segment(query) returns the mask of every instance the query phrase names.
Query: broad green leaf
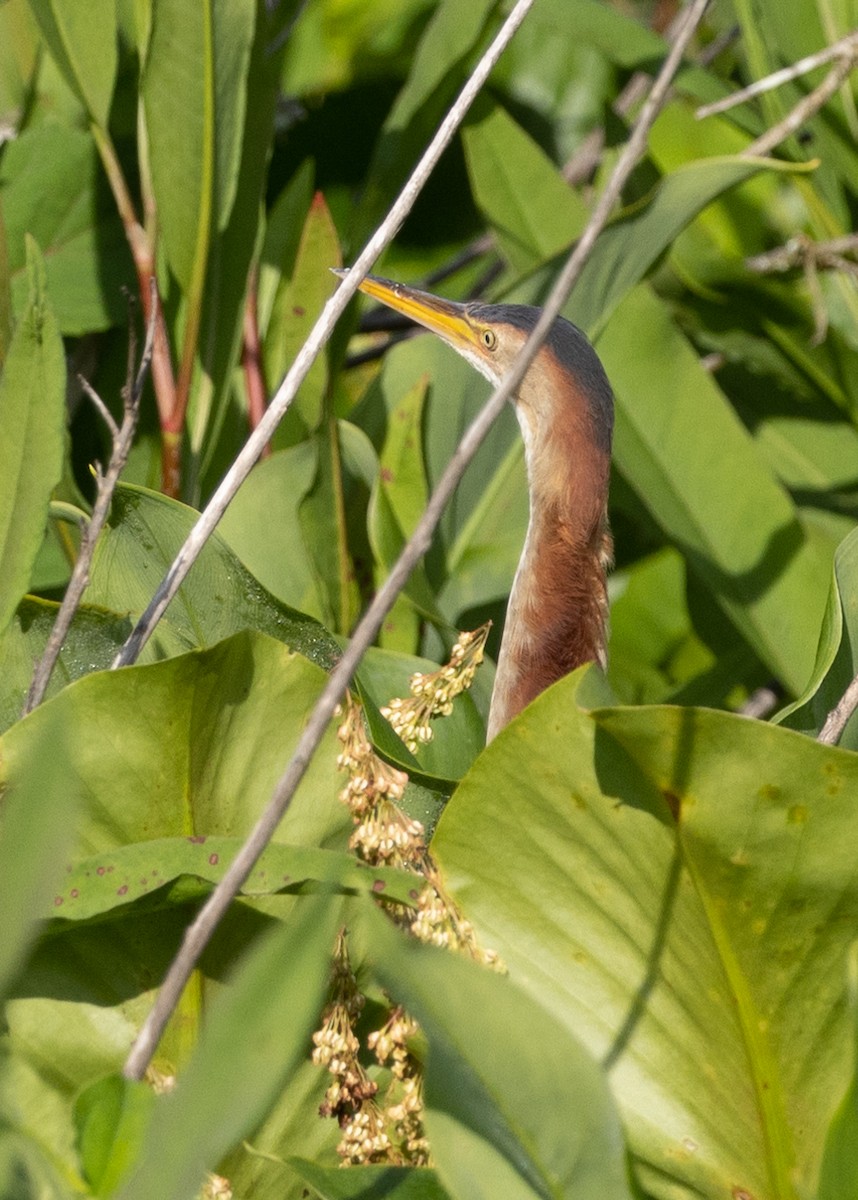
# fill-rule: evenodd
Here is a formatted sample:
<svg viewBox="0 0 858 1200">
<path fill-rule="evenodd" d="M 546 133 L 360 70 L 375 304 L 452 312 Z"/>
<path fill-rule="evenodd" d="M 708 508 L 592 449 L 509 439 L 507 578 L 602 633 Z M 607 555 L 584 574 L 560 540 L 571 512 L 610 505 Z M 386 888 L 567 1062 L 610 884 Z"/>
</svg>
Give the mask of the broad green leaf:
<svg viewBox="0 0 858 1200">
<path fill-rule="evenodd" d="M 246 833 L 268 800 L 326 677 L 321 669 L 276 641 L 261 634 L 243 633 L 208 650 L 116 672 L 99 672 L 82 678 L 7 731 L 2 740 L 2 777 L 13 787 L 23 769 L 19 764 L 45 723 L 59 713 L 67 735 L 62 774 L 70 786 L 79 785 L 87 803 L 77 827 L 74 856 L 81 859 L 152 839 L 210 835 L 236 837 Z M 337 799 L 336 741 L 331 730 L 274 840 L 317 847 L 349 825 L 348 815 Z"/>
<path fill-rule="evenodd" d="M 258 321 L 261 334 L 266 335 L 277 290 L 283 278 L 291 278 L 300 243 L 314 195 L 314 163 L 307 159 L 296 171 L 269 209 L 260 255 L 258 289 Z"/>
<path fill-rule="evenodd" d="M 824 605 L 829 550 L 825 539 L 802 527 L 790 499 L 774 478 L 709 374 L 671 322 L 662 304 L 642 287 L 625 299 L 597 343 L 617 398 L 615 462 L 664 531 L 673 539 L 727 614 L 763 660 L 794 693 L 804 687 L 812 667 L 816 639 Z"/>
<path fill-rule="evenodd" d="M 313 436 L 317 467 L 311 488 L 299 504 L 298 515 L 306 552 L 311 561 L 317 581 L 317 592 L 324 606 L 325 624 L 343 636 L 353 627 L 360 610 L 360 599 L 347 531 L 347 495 L 348 483 L 341 450 L 341 427 L 334 417 L 328 416 Z"/>
<path fill-rule="evenodd" d="M 367 515 L 367 530 L 377 568 L 377 582 L 381 582 L 400 554 L 406 540 L 413 532 L 425 507 L 428 497 L 422 435 L 423 409 L 428 387 L 428 378 L 423 376 L 388 413 L 386 434 L 380 451 L 377 475 L 373 482 Z M 390 649 L 410 653 L 418 649 L 420 616 L 442 623 L 433 592 L 426 578 L 423 564 L 419 563 L 407 582 L 393 609 L 385 620 L 380 636 L 381 644 Z"/>
<path fill-rule="evenodd" d="M 580 233 L 588 216 L 586 207 L 544 152 L 502 108 L 485 108 L 463 128 L 463 140 L 475 200 L 497 236 L 500 247 L 515 271 L 520 274 L 542 263 L 570 245 Z"/>
<path fill-rule="evenodd" d="M 90 675 L 74 684 L 6 732 L 2 740 L 3 781 L 11 789 L 23 782 L 35 752 L 51 763 L 50 781 L 42 776 L 40 802 L 48 812 L 80 788 L 81 812 L 73 827 L 72 860 L 103 854 L 152 839 L 207 836 L 243 839 L 267 802 L 325 681 L 324 672 L 269 638 L 244 634 L 207 651 L 147 666 Z M 56 1159 L 69 1163 L 72 1143 L 70 1100 L 80 1088 L 121 1067 L 129 1045 L 152 1003 L 152 995 L 177 949 L 190 916 L 187 906 L 147 912 L 139 901 L 114 910 L 102 922 L 66 922 L 60 936 L 48 935 L 34 952 L 7 1011 L 13 1063 L 4 1085 L 17 1127 L 37 1133 Z M 282 916 L 301 900 L 285 895 L 261 901 L 246 898 L 229 912 L 159 1051 L 160 1069 L 172 1071 L 185 1062 L 216 979 L 220 979 L 237 951 L 270 922 L 259 906 Z M 342 846 L 351 822 L 337 795 L 343 783 L 335 764 L 339 746 L 331 728 L 274 840 L 278 844 Z M 42 749 L 53 719 L 60 721 L 66 740 L 52 739 L 50 756 Z"/>
<path fill-rule="evenodd" d="M 183 290 L 198 297 L 211 238 L 228 222 L 235 194 L 245 112 L 246 76 L 253 33 L 255 7 L 251 0 L 227 3 L 222 0 L 208 0 L 188 7 L 177 0 L 154 0 L 142 88 L 153 187 L 169 263 Z"/>
<path fill-rule="evenodd" d="M 707 710 L 668 708 L 582 710 L 579 703 L 580 671 L 548 691 L 492 742 L 453 796 L 432 843 L 455 896 L 474 922 L 482 942 L 500 952 L 515 982 L 566 1025 L 606 1066 L 645 1190 L 654 1197 L 746 1195 L 784 1200 L 815 1193 L 825 1131 L 849 1078 L 851 1038 L 845 1004 L 846 958 L 858 914 L 858 880 L 850 840 L 858 759 L 773 726 Z"/>
<path fill-rule="evenodd" d="M 312 487 L 317 472 L 317 448 L 315 442 L 308 440 L 274 454 L 258 463 L 239 490 L 219 526 L 220 534 L 260 583 L 281 601 L 321 621 L 324 614 L 315 567 L 305 544 L 299 513 L 301 503 Z"/>
<path fill-rule="evenodd" d="M 322 194 L 316 193 L 307 215 L 293 266 L 288 278 L 284 278 L 275 296 L 264 343 L 266 376 L 272 389 L 277 387 L 296 356 L 336 285 L 336 280 L 328 268 L 342 264 L 337 232 Z M 273 444 L 278 450 L 294 443 L 300 433 L 317 430 L 322 422 L 329 382 L 329 372 L 325 355 L 320 355 L 310 369 L 287 416 L 274 435 Z"/>
<path fill-rule="evenodd" d="M 25 597 L 17 609 L 12 621 L 0 637 L 0 734 L 19 718 L 29 689 L 35 663 L 43 653 L 59 609 L 59 603 Z M 94 670 L 107 669 L 131 630 L 131 624 L 127 617 L 83 605 L 78 609 L 61 651 L 48 688 L 47 697 L 53 696 L 70 682 Z"/>
<path fill-rule="evenodd" d="M 214 66 L 215 209 L 215 227 L 219 232 L 225 229 L 230 217 L 238 186 L 238 173 L 241 164 L 248 90 L 248 78 L 257 6 L 250 0 L 215 0 L 212 10 L 212 26 Z M 269 134 L 268 128 L 263 128 L 263 134 Z"/>
<path fill-rule="evenodd" d="M 678 168 L 660 182 L 648 200 L 623 213 L 602 232 L 562 313 L 593 337 L 597 336 L 611 318 L 624 297 L 643 279 L 680 232 L 709 204 L 727 190 L 751 178 L 761 170 L 790 170 L 792 166 L 767 159 L 725 157 L 707 159 Z"/>
<path fill-rule="evenodd" d="M 74 1113 L 79 1152 L 85 1177 L 97 1196 L 108 1196 L 132 1168 L 139 1152 L 156 1102 L 155 1091 L 148 1085 L 113 1074 L 93 1084 L 82 1092 L 75 1102 Z"/>
<path fill-rule="evenodd" d="M 193 649 L 208 647 L 241 630 L 254 630 L 272 636 L 327 670 L 340 656 L 340 644 L 320 623 L 274 599 L 249 573 L 217 533 L 208 540 L 206 547 L 141 655 L 142 661 L 154 661 Z M 109 524 L 96 549 L 88 598 L 116 612 L 129 612 L 136 619 L 148 603 L 153 586 L 164 575 L 197 516 L 181 503 L 142 488 L 122 484 L 116 491 Z M 407 695 L 407 678 L 416 670 L 432 670 L 435 664 L 419 659 L 371 653 L 363 662 L 357 680 L 376 705 L 386 703 L 394 694 Z M 467 697 L 460 702 L 468 734 L 463 740 L 457 716 L 444 721 L 438 745 L 455 744 L 454 769 L 463 770 L 476 752 L 475 739 L 481 738 L 481 721 Z M 430 748 L 426 761 L 444 762 L 447 751 Z M 432 769 L 426 766 L 420 769 L 423 784 L 431 782 Z M 441 780 L 441 793 L 445 798 L 450 788 Z M 399 760 L 405 747 L 394 736 L 393 743 L 400 747 Z M 408 771 L 414 761 L 403 766 Z"/>
<path fill-rule="evenodd" d="M 65 420 L 65 361 L 60 333 L 48 300 L 43 261 L 34 240 L 27 239 L 28 302 L 14 332 L 0 379 L 0 604 L 0 633 L 6 628 L 30 582 L 32 568 L 44 536 L 51 493 L 61 477 L 64 448 Z"/>
<path fill-rule="evenodd" d="M 0 5 L 0 117 L 5 121 L 17 122 L 28 100 L 28 96 L 38 64 L 40 35 L 36 24 L 26 4 L 22 3 Z"/>
<path fill-rule="evenodd" d="M 100 165 L 92 138 L 84 132 L 51 122 L 28 129 L 5 147 L 0 167 L 0 188 L 8 249 L 8 263 L 14 310 L 21 315 L 27 302 L 28 288 L 25 253 L 26 235 L 31 233 L 42 249 L 50 295 L 62 333 L 76 335 L 104 329 L 123 320 L 126 312 L 120 288 L 133 280 L 132 264 L 124 234 L 106 185 L 99 179 Z"/>
<path fill-rule="evenodd" d="M 188 414 L 192 450 L 186 495 L 197 498 L 198 490 L 218 483 L 234 455 L 233 438 L 224 439 L 225 426 L 236 414 L 230 410 L 234 369 L 239 359 L 251 263 L 259 250 L 263 224 L 263 194 L 269 165 L 280 72 L 285 44 L 284 31 L 293 19 L 297 0 L 273 6 L 243 2 L 237 6 L 219 3 L 215 9 L 217 180 L 218 227 L 211 246 L 202 308 L 199 356 L 202 372 L 192 393 Z M 244 39 L 252 34 L 249 47 Z"/>
<path fill-rule="evenodd" d="M 618 698 L 625 703 L 655 703 L 671 698 L 671 693 L 679 684 L 698 677 L 714 665 L 713 654 L 695 637 L 686 600 L 686 569 L 681 554 L 672 548 L 665 548 L 625 568 L 614 571 L 610 578 L 611 615 L 608 660 L 608 678 Z M 709 702 L 717 704 L 723 701 L 723 695 L 716 695 Z M 729 688 L 735 685 L 735 676 L 731 671 Z"/>
<path fill-rule="evenodd" d="M 858 431 L 850 422 L 820 419 L 820 412 L 815 418 L 785 413 L 762 418 L 754 431 L 755 439 L 771 468 L 786 486 L 792 489 L 825 492 L 858 485 Z"/>
<path fill-rule="evenodd" d="M 0 926 L 4 930 L 0 943 L 0 996 L 5 996 L 25 955 L 41 914 L 49 907 L 48 897 L 62 874 L 63 858 L 73 840 L 78 797 L 77 788 L 65 777 L 62 764 L 66 746 L 67 730 L 56 716 L 50 716 L 23 751 L 18 778 L 2 789 L 2 807 L 0 811 L 0 876 L 4 880 L 0 895 Z"/>
<path fill-rule="evenodd" d="M 361 245 L 370 234 L 381 214 L 406 178 L 464 78 L 469 60 L 480 40 L 491 16 L 497 7 L 497 0 L 473 0 L 465 6 L 458 0 L 441 0 L 424 31 L 414 54 L 409 75 L 382 128 L 374 152 L 361 205 L 357 209 L 353 241 Z"/>
<path fill-rule="evenodd" d="M 84 6 L 75 0 L 29 0 L 30 8 L 37 21 L 47 47 L 67 83 L 85 106 L 91 118 L 102 130 L 106 131 L 116 75 L 118 58 L 116 0 L 89 0 Z"/>
<path fill-rule="evenodd" d="M 217 533 L 207 541 L 206 547 L 144 650 L 141 660 L 150 661 L 197 647 L 208 646 L 241 629 L 251 628 L 272 634 L 323 667 L 330 667 L 340 652 L 330 634 L 316 621 L 282 604 L 257 583 Z M 198 515 L 186 506 L 149 490 L 125 484 L 115 492 L 110 519 L 95 552 L 88 601 L 136 618 L 143 612 L 156 585 L 166 572 Z"/>
<path fill-rule="evenodd" d="M 523 443 L 520 438 L 515 440 L 499 463 L 475 507 L 461 527 L 447 557 L 448 578 L 439 596 L 445 612 L 455 615 L 507 597 L 523 550 L 529 515 L 528 487 L 525 468 Z"/>
<path fill-rule="evenodd" d="M 13 327 L 13 315 L 9 250 L 2 206 L 0 204 L 0 372 L 2 370 L 11 339 Z"/>
<path fill-rule="evenodd" d="M 385 988 L 416 1018 L 429 1043 L 424 1091 L 426 1128 L 439 1177 L 452 1198 L 466 1200 L 503 1196 L 513 1200 L 548 1196 L 578 1200 L 629 1198 L 621 1132 L 605 1079 L 598 1065 L 563 1024 L 508 979 L 458 956 L 405 939 L 374 913 L 365 914 L 373 918 L 369 939 L 375 971 Z"/>
<path fill-rule="evenodd" d="M 443 619 L 438 611 L 433 592 L 426 579 L 423 564 L 418 563 L 386 617 L 379 634 L 379 644 L 390 650 L 413 654 L 419 647 L 419 625 L 421 616 L 443 624 Z M 379 483 L 372 491 L 367 516 L 368 534 L 379 577 L 384 578 L 404 547 L 406 539 L 386 492 Z"/>
<path fill-rule="evenodd" d="M 322 1200 L 450 1200 L 450 1194 L 443 1189 L 435 1171 L 427 1168 L 377 1167 L 370 1166 L 350 1169 L 326 1168 L 304 1158 L 292 1157 L 289 1161 L 290 1165 Z"/>
<path fill-rule="evenodd" d="M 54 1200 L 78 1200 L 84 1185 L 76 1180 L 71 1181 L 64 1177 L 39 1144 L 37 1138 L 23 1135 L 10 1124 L 4 1121 L 0 1133 L 0 1195 L 11 1200 L 42 1200 L 43 1196 Z"/>
<path fill-rule="evenodd" d="M 386 437 L 379 455 L 379 473 L 378 484 L 384 491 L 403 532 L 408 536 L 412 534 L 426 506 L 428 494 L 423 457 L 422 438 L 423 409 L 429 384 L 428 377 L 424 376 L 402 398 L 389 415 Z"/>
<path fill-rule="evenodd" d="M 817 1200 L 836 1200 L 849 1195 L 858 1194 L 858 1080 L 855 1075 L 858 1070 L 858 958 L 854 945 L 849 958 L 849 999 L 853 1028 L 853 1077 L 827 1133 Z"/>
<path fill-rule="evenodd" d="M 159 1099 L 134 1173 L 116 1195 L 116 1200 L 185 1200 L 200 1186 L 205 1169 L 213 1169 L 226 1152 L 256 1127 L 301 1059 L 306 1055 L 310 1034 L 318 1020 L 326 989 L 330 954 L 340 913 L 338 904 L 329 898 L 306 899 L 297 906 L 291 918 L 254 945 L 238 968 L 231 983 L 209 1012 L 200 1043 L 175 1091 Z"/>
<path fill-rule="evenodd" d="M 858 529 L 847 536 L 836 551 L 828 601 L 821 623 L 816 660 L 809 684 L 800 698 L 781 712 L 777 719 L 791 728 L 815 737 L 824 725 L 827 715 L 837 704 L 858 671 Z M 858 720 L 853 713 L 841 736 L 839 745 L 853 750 L 858 748 Z"/>
<path fill-rule="evenodd" d="M 134 842 L 69 865 L 61 885 L 44 908 L 43 915 L 58 918 L 61 922 L 89 920 L 135 900 L 150 899 L 146 912 L 189 901 L 190 897 L 207 895 L 211 885 L 220 882 L 243 843 L 243 838 L 199 835 Z M 413 902 L 414 876 L 388 868 L 372 869 L 351 854 L 297 845 L 270 844 L 239 891 L 243 896 L 260 896 L 318 890 L 363 891 L 390 898 L 407 905 Z M 178 881 L 182 886 L 159 891 Z"/>
</svg>

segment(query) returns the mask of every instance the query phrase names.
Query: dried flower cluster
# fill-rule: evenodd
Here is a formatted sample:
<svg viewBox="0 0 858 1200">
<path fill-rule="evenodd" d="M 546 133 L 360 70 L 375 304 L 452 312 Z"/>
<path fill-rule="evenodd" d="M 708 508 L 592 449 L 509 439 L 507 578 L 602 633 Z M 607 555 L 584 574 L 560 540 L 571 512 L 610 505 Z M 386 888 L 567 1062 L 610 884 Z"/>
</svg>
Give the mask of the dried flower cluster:
<svg viewBox="0 0 858 1200">
<path fill-rule="evenodd" d="M 381 1104 L 377 1086 L 359 1061 L 360 1045 L 355 1029 L 364 1001 L 351 970 L 344 932 L 339 935 L 334 953 L 330 1000 L 325 1009 L 321 1028 L 314 1035 L 313 1062 L 326 1067 L 333 1078 L 320 1109 L 321 1115 L 337 1117 L 342 1132 L 338 1149 L 343 1165 L 378 1163 L 427 1165 L 430 1151 L 422 1130 L 422 1069 L 409 1048 L 418 1026 L 400 1007 L 394 1007 L 383 1027 L 367 1036 L 366 1044 L 380 1065 L 390 1070 L 391 1083 Z M 356 823 L 349 845 L 367 863 L 409 870 L 421 876 L 422 884 L 415 907 L 380 900 L 393 919 L 422 941 L 464 952 L 481 962 L 498 966 L 497 955 L 479 947 L 473 930 L 445 891 L 438 870 L 426 848 L 424 826 L 399 808 L 409 776 L 381 760 L 367 736 L 361 704 L 347 693 L 338 734 L 342 747 L 337 764 L 349 777 L 341 795 Z M 489 626 L 459 635 L 448 665 L 433 673 L 412 676 L 410 700 L 395 700 L 382 711 L 411 750 L 431 739 L 431 719 L 451 712 L 453 699 L 469 686 L 480 663 Z"/>
<path fill-rule="evenodd" d="M 369 1035 L 366 1042 L 380 1064 L 388 1066 L 393 1077 L 382 1107 L 377 1100 L 378 1084 L 370 1079 L 359 1060 L 360 1043 L 353 1030 L 365 1002 L 349 963 L 345 934 L 342 930 L 336 942 L 332 968 L 331 998 L 324 1012 L 322 1026 L 313 1036 L 313 1062 L 326 1068 L 333 1077 L 320 1108 L 320 1115 L 337 1117 L 342 1132 L 338 1149 L 343 1165 L 382 1163 L 398 1165 L 427 1165 L 428 1147 L 422 1131 L 422 1084 L 419 1065 L 409 1052 L 407 1042 L 417 1028 L 401 1009 L 395 1009 L 381 1030 Z"/>
<path fill-rule="evenodd" d="M 208 1172 L 205 1184 L 199 1196 L 199 1200 L 233 1200 L 233 1191 L 229 1180 L 224 1177 Z"/>
<path fill-rule="evenodd" d="M 474 631 L 460 633 L 448 663 L 437 671 L 428 674 L 416 673 L 410 679 L 410 698 L 394 698 L 390 704 L 381 708 L 382 713 L 411 752 L 415 754 L 419 745 L 431 742 L 433 734 L 431 722 L 435 717 L 451 715 L 454 699 L 469 687 L 482 660 L 491 623 L 487 623 Z"/>
</svg>

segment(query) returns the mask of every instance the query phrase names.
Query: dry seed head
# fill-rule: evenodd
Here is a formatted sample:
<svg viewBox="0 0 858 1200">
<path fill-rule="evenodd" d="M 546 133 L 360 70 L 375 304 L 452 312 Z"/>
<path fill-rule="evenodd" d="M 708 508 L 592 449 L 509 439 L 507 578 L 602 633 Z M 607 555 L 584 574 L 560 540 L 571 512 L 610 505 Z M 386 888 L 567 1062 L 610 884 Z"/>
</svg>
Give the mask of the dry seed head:
<svg viewBox="0 0 858 1200">
<path fill-rule="evenodd" d="M 409 688 L 411 695 L 409 699 L 397 698 L 379 710 L 412 753 L 432 739 L 431 721 L 437 717 L 451 715 L 454 699 L 472 683 L 476 671 L 483 658 L 485 644 L 490 627 L 489 622 L 475 631 L 460 633 L 451 653 L 449 663 L 433 673 L 416 673 L 411 677 Z"/>
</svg>

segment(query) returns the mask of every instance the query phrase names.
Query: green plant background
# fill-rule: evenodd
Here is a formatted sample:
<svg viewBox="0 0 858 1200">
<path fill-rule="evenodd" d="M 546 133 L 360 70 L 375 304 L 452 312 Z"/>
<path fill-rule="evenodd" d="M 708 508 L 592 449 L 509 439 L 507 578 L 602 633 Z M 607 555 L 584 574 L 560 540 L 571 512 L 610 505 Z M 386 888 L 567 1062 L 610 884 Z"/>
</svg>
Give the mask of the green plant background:
<svg viewBox="0 0 858 1200">
<path fill-rule="evenodd" d="M 0 1065 L 0 1196 L 5 1200 L 194 1197 L 207 1168 L 228 1176 L 236 1197 L 569 1198 L 840 1200 L 857 1194 L 856 1003 L 858 725 L 853 718 L 836 749 L 813 740 L 857 669 L 858 289 L 849 270 L 758 274 L 745 260 L 800 237 L 821 242 L 851 233 L 857 204 L 855 84 L 850 82 L 769 160 L 742 153 L 822 77 L 820 72 L 703 122 L 694 108 L 820 48 L 858 25 L 854 0 L 717 0 L 565 312 L 593 338 L 616 393 L 609 668 L 561 680 L 482 752 L 492 663 L 415 759 L 377 712 L 418 670 L 445 659 L 458 631 L 493 617 L 492 656 L 528 520 L 523 453 L 511 409 L 492 429 L 356 679 L 379 751 L 411 775 L 405 804 L 436 831 L 432 847 L 458 903 L 509 969 L 502 977 L 403 938 L 379 917 L 372 894 L 410 902 L 412 878 L 355 865 L 331 729 L 274 840 L 207 949 L 154 1063 L 181 1081 L 167 1097 L 121 1078 L 122 1063 L 187 924 L 260 813 L 359 614 L 397 556 L 487 385 L 431 336 L 392 340 L 362 303 L 353 305 L 134 668 L 106 670 L 249 431 L 248 375 L 241 362 L 248 294 L 254 297 L 264 383 L 273 392 L 337 283 L 328 270 L 356 257 L 509 6 L 496 0 L 257 0 L 6 0 L 0 14 L 0 316 L 0 989 L 5 997 Z M 620 100 L 637 72 L 653 73 L 667 52 L 657 10 L 585 0 L 538 0 L 377 272 L 459 297 L 540 303 L 584 223 L 636 116 Z M 333 935 L 346 922 L 362 986 L 406 1004 L 426 1034 L 426 1121 L 434 1168 L 336 1168 L 336 1130 L 316 1116 L 326 1083 L 307 1055 L 324 997 Z M 43 649 L 94 492 L 89 464 L 110 456 L 109 434 L 77 381 L 81 373 L 117 414 L 129 347 L 124 288 L 139 293 L 139 266 L 128 247 L 129 204 L 157 275 L 171 362 L 188 403 L 174 429 L 149 385 L 139 431 L 45 705 L 20 720 L 34 661 Z M 736 712 L 764 684 L 783 700 L 774 721 L 751 721 Z M 178 446 L 178 485 L 163 495 L 165 444 Z M 593 172 L 568 182 L 594 136 L 603 140 Z"/>
</svg>

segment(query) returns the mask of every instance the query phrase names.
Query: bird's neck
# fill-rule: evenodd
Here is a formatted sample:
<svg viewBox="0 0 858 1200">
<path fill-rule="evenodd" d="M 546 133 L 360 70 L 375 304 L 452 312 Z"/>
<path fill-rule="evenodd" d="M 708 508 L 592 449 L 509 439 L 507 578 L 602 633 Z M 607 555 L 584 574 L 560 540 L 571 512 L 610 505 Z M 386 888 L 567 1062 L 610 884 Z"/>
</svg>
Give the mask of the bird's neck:
<svg viewBox="0 0 858 1200">
<path fill-rule="evenodd" d="M 569 433 L 562 445 L 535 441 L 522 422 L 530 484 L 531 509 L 526 541 L 510 595 L 489 720 L 489 740 L 538 694 L 580 665 L 595 660 L 604 666 L 607 614 L 606 570 L 610 561 L 612 546 L 606 511 L 610 456 L 582 434 Z"/>
</svg>

